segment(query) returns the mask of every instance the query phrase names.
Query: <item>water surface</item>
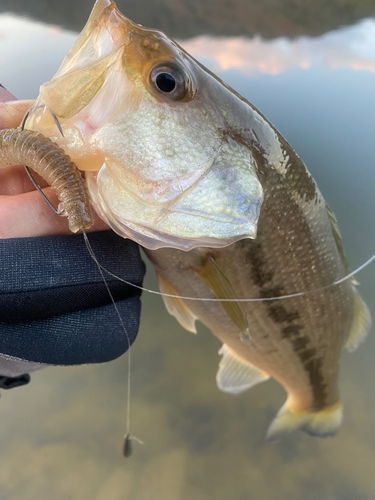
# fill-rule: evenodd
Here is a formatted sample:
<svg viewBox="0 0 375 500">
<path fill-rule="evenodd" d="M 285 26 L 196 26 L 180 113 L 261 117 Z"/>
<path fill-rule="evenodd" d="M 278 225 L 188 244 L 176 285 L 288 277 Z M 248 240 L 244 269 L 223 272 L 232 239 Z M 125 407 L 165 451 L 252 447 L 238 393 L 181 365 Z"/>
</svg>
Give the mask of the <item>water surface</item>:
<svg viewBox="0 0 375 500">
<path fill-rule="evenodd" d="M 284 401 L 285 393 L 276 382 L 268 381 L 237 397 L 218 392 L 215 381 L 220 343 L 200 324 L 197 337 L 185 331 L 165 311 L 160 297 L 144 294 L 141 329 L 133 349 L 132 410 L 132 431 L 146 443 L 136 448 L 132 458 L 125 461 L 120 454 L 125 426 L 126 356 L 106 365 L 50 369 L 35 373 L 29 386 L 5 393 L 0 402 L 0 499 L 109 500 L 209 500 L 301 500 L 369 500 L 375 497 L 374 463 L 375 459 L 375 397 L 373 388 L 375 376 L 375 339 L 373 333 L 354 354 L 343 354 L 340 384 L 345 414 L 343 426 L 335 439 L 316 440 L 298 431 L 276 444 L 268 444 L 264 438 L 268 425 Z M 374 149 L 375 111 L 375 19 L 368 19 L 315 38 L 277 39 L 202 36 L 180 42 L 195 56 L 260 109 L 289 141 L 304 160 L 338 219 L 352 271 L 375 252 L 375 153 Z M 35 98 L 40 84 L 51 78 L 76 37 L 73 32 L 4 14 L 0 18 L 0 51 L 1 83 L 20 98 Z M 373 265 L 359 275 L 360 291 L 375 316 L 375 269 Z M 156 281 L 150 269 L 144 286 L 157 289 Z"/>
</svg>

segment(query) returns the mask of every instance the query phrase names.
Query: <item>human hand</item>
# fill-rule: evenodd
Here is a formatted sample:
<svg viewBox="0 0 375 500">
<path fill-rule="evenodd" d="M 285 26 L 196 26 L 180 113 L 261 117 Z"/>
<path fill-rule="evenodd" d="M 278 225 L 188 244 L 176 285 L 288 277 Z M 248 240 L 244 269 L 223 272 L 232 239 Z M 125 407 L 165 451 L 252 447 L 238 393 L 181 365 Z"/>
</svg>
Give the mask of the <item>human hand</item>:
<svg viewBox="0 0 375 500">
<path fill-rule="evenodd" d="M 10 238 L 44 236 L 71 234 L 68 225 L 68 218 L 57 216 L 47 205 L 29 178 L 23 166 L 0 167 L 0 238 Z M 17 101 L 13 95 L 0 86 L 0 130 L 6 128 L 15 128 L 19 126 L 28 109 L 33 105 L 33 101 Z M 39 175 L 33 173 L 34 178 L 52 204 L 57 207 L 59 202 L 55 193 Z M 95 223 L 87 232 L 106 230 L 108 226 L 93 212 Z"/>
<path fill-rule="evenodd" d="M 107 362 L 123 354 L 137 336 L 140 316 L 140 289 L 129 286 L 128 282 L 141 286 L 145 270 L 137 245 L 129 239 L 122 238 L 111 231 L 101 231 L 108 228 L 94 212 L 95 224 L 87 231 L 100 231 L 90 235 L 90 242 L 98 260 L 106 265 L 114 275 L 122 276 L 127 282 L 118 281 L 114 276 L 107 276 L 106 281 L 111 290 L 111 296 L 117 302 L 115 309 L 96 265 L 86 248 L 82 235 L 63 236 L 70 233 L 67 218 L 57 216 L 47 205 L 28 177 L 23 166 L 0 168 L 0 273 L 2 277 L 0 281 L 0 388 L 12 388 L 27 382 L 30 378 L 25 374 L 48 365 L 69 365 Z M 18 101 L 0 86 L 0 129 L 17 127 L 34 101 Z M 32 174 L 52 203 L 57 207 L 58 201 L 52 189 L 37 174 Z M 120 324 L 116 310 L 123 318 Z"/>
</svg>

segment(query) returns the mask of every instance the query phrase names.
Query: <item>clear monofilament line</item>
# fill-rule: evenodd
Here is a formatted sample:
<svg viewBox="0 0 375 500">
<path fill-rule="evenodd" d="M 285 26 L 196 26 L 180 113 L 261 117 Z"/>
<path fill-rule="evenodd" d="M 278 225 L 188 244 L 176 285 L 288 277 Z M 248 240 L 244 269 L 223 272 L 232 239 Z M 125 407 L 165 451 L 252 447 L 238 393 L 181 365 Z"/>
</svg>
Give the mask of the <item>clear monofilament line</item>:
<svg viewBox="0 0 375 500">
<path fill-rule="evenodd" d="M 373 256 L 356 269 L 356 270 L 342 278 L 334 282 L 333 285 L 337 285 L 340 284 L 348 279 L 349 279 L 354 276 L 365 268 L 375 260 L 375 253 Z"/>
<path fill-rule="evenodd" d="M 258 302 L 271 301 L 291 298 L 301 296 L 312 293 L 321 291 L 340 284 L 351 278 L 368 266 L 375 260 L 375 254 L 354 271 L 330 284 L 319 288 L 301 292 L 298 292 L 281 296 L 258 298 L 246 298 L 226 299 L 195 297 L 176 295 L 164 293 L 154 290 L 145 288 L 139 285 L 134 284 L 114 274 L 103 266 L 95 259 L 96 264 L 104 271 L 111 276 L 128 285 L 138 289 L 153 294 L 173 298 L 177 298 L 185 300 L 203 301 L 210 302 Z"/>
<path fill-rule="evenodd" d="M 128 344 L 128 363 L 127 386 L 126 409 L 126 428 L 125 439 L 131 439 L 130 428 L 130 416 L 131 394 L 131 345 L 129 336 L 119 310 L 111 292 L 108 284 L 105 278 L 103 271 L 104 268 L 101 266 L 96 257 L 85 231 L 83 231 L 84 240 L 89 253 L 91 257 L 96 264 L 100 273 L 116 312 L 123 330 L 126 336 Z M 134 436 L 137 441 L 141 442 L 139 439 Z"/>
</svg>

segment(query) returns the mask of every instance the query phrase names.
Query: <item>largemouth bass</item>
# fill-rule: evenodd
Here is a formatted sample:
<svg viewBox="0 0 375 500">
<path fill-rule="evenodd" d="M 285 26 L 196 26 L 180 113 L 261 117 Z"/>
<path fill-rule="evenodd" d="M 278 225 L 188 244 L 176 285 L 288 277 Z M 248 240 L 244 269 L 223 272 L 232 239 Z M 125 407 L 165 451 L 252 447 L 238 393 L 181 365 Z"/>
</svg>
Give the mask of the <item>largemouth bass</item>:
<svg viewBox="0 0 375 500">
<path fill-rule="evenodd" d="M 145 28 L 125 18 L 111 0 L 99 0 L 79 38 L 52 81 L 45 83 L 24 127 L 39 132 L 59 144 L 86 175 L 90 196 L 97 212 L 116 232 L 141 244 L 155 267 L 160 286 L 167 309 L 188 330 L 195 332 L 196 319 L 205 324 L 223 343 L 217 381 L 220 390 L 236 394 L 272 377 L 284 387 L 288 395 L 286 402 L 269 428 L 268 437 L 275 438 L 298 427 L 315 436 L 333 435 L 340 425 L 342 413 L 338 386 L 339 360 L 343 346 L 353 351 L 367 334 L 371 321 L 369 311 L 356 290 L 353 280 L 330 286 L 348 273 L 337 222 L 304 164 L 291 147 L 259 111 L 196 61 L 162 32 Z M 219 300 L 210 302 L 186 300 L 185 296 Z M 307 294 L 280 300 L 276 298 L 297 292 Z M 273 299 L 259 302 L 242 302 L 243 298 Z"/>
</svg>

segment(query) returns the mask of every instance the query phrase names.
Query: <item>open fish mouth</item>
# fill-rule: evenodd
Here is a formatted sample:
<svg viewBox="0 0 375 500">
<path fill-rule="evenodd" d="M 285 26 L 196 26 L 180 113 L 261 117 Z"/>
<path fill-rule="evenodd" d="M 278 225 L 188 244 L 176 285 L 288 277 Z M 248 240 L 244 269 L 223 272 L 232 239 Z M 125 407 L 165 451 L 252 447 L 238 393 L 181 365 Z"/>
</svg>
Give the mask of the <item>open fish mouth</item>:
<svg viewBox="0 0 375 500">
<path fill-rule="evenodd" d="M 258 178 L 257 167 L 251 148 L 236 139 L 237 131 L 229 130 L 226 107 L 245 106 L 235 94 L 224 93 L 230 102 L 220 102 L 223 84 L 162 32 L 145 28 L 125 18 L 111 0 L 98 0 L 87 24 L 53 79 L 42 86 L 38 99 L 26 123 L 26 128 L 38 131 L 49 137 L 64 149 L 81 170 L 85 170 L 91 198 L 97 212 L 120 235 L 131 238 L 150 249 L 168 246 L 185 250 L 201 246 L 224 247 L 241 238 L 255 238 L 260 210 L 263 200 L 263 189 Z"/>
</svg>

